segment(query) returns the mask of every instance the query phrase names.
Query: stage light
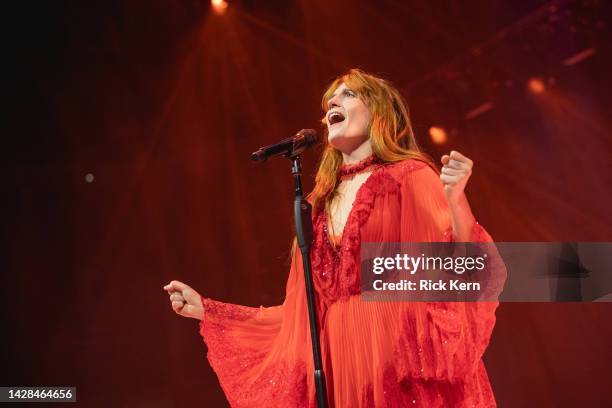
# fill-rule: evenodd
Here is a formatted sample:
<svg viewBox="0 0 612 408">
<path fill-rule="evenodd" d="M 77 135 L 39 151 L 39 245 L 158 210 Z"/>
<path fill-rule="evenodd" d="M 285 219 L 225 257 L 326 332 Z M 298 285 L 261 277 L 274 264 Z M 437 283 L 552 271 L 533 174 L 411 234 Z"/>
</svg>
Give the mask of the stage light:
<svg viewBox="0 0 612 408">
<path fill-rule="evenodd" d="M 540 94 L 544 92 L 545 90 L 545 85 L 543 81 L 539 78 L 530 78 L 528 82 L 528 87 L 529 91 L 535 94 Z"/>
<path fill-rule="evenodd" d="M 442 144 L 446 142 L 447 140 L 447 134 L 445 129 L 441 127 L 432 126 L 431 128 L 430 126 L 429 132 L 432 142 L 436 144 Z"/>
<path fill-rule="evenodd" d="M 223 0 L 211 0 L 211 5 L 214 12 L 218 14 L 223 14 L 226 10 L 228 6 L 228 5 L 227 1 Z"/>
</svg>

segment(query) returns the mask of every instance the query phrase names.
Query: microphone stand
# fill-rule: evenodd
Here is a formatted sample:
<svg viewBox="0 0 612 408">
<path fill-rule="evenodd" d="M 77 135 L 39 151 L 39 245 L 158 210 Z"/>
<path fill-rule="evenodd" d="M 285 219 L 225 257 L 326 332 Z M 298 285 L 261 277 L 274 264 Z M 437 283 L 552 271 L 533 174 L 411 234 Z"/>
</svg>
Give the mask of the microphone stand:
<svg viewBox="0 0 612 408">
<path fill-rule="evenodd" d="M 291 168 L 295 186 L 294 216 L 297 239 L 302 256 L 306 290 L 309 320 L 314 363 L 314 369 L 316 396 L 319 408 L 327 408 L 328 406 L 325 377 L 322 364 L 319 335 L 318 321 L 315 306 L 315 298 L 309 251 L 313 240 L 312 211 L 312 205 L 305 200 L 304 201 L 301 180 L 301 164 L 299 155 L 287 157 L 293 162 Z"/>
</svg>

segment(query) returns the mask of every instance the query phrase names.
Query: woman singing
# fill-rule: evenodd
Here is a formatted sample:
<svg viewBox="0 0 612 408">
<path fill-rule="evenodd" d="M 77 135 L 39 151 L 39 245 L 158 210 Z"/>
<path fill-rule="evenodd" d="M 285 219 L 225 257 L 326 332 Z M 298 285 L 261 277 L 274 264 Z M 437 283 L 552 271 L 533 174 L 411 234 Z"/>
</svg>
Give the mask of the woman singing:
<svg viewBox="0 0 612 408">
<path fill-rule="evenodd" d="M 419 150 L 411 126 L 406 106 L 399 92 L 387 81 L 355 69 L 333 81 L 322 100 L 327 137 L 314 188 L 308 199 L 313 205 L 314 241 L 310 252 L 316 293 L 323 363 L 330 407 L 491 407 L 496 405 L 481 357 L 488 343 L 495 321 L 496 302 L 386 302 L 362 301 L 360 291 L 360 242 L 492 242 L 492 238 L 474 218 L 464 192 L 472 167 L 470 159 L 455 151 L 441 157 L 442 169 L 440 175 L 431 159 Z M 208 358 L 232 407 L 315 407 L 316 403 L 313 376 L 313 364 L 301 254 L 294 247 L 284 303 L 280 306 L 255 308 L 225 303 L 205 298 L 182 282 L 173 281 L 163 288 L 169 293 L 173 311 L 182 316 L 200 319 L 200 333 L 208 348 Z"/>
</svg>

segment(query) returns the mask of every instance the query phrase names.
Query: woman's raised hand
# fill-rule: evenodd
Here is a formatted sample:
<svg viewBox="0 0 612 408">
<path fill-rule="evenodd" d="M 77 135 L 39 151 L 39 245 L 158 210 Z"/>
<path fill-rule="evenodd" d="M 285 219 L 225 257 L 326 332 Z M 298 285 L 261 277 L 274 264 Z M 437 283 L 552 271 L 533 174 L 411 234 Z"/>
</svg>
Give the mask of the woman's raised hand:
<svg viewBox="0 0 612 408">
<path fill-rule="evenodd" d="M 182 316 L 203 320 L 204 316 L 204 310 L 200 294 L 186 284 L 179 281 L 174 280 L 162 288 L 169 294 L 172 308 L 176 313 Z"/>
<path fill-rule="evenodd" d="M 450 205 L 456 204 L 464 197 L 463 193 L 468 180 L 472 173 L 473 161 L 457 151 L 451 151 L 449 155 L 444 155 L 440 158 L 443 165 L 441 171 L 440 178 L 443 184 L 446 198 Z"/>
</svg>

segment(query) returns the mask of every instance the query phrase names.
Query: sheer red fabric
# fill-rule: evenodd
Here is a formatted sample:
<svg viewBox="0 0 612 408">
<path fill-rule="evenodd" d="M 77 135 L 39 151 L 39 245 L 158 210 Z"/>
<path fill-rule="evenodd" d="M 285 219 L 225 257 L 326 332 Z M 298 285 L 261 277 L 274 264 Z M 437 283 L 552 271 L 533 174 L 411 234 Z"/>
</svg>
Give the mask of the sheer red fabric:
<svg viewBox="0 0 612 408">
<path fill-rule="evenodd" d="M 327 235 L 326 218 L 324 211 L 314 211 L 313 218 L 315 236 L 311 256 L 316 292 L 323 361 L 330 405 L 334 407 L 492 407 L 496 404 L 481 357 L 488 343 L 495 321 L 496 302 L 461 303 L 389 302 L 360 301 L 360 242 L 443 242 L 452 240 L 451 217 L 439 177 L 428 165 L 414 159 L 376 168 L 359 190 L 340 240 L 336 245 Z M 301 255 L 298 250 L 292 260 L 284 302 L 281 306 L 255 308 L 229 304 L 203 298 L 205 313 L 200 325 L 200 332 L 208 348 L 207 356 L 231 405 L 235 407 L 316 407 L 313 377 L 313 367 Z M 472 242 L 492 242 L 490 235 L 474 220 Z"/>
</svg>

